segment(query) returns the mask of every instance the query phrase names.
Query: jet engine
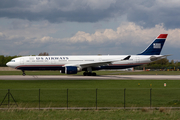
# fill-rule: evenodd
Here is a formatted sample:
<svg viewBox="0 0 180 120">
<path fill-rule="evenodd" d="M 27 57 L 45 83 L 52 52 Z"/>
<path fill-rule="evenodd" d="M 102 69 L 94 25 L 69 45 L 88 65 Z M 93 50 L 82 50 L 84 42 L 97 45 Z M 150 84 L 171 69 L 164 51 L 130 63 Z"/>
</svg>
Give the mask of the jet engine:
<svg viewBox="0 0 180 120">
<path fill-rule="evenodd" d="M 65 69 L 65 73 L 68 74 L 77 74 L 78 71 L 76 66 L 66 66 Z"/>
<path fill-rule="evenodd" d="M 79 66 L 80 67 L 74 66 L 65 66 L 64 69 L 60 70 L 60 73 L 71 74 L 78 74 L 76 73 L 82 71 L 82 68 Z"/>
</svg>

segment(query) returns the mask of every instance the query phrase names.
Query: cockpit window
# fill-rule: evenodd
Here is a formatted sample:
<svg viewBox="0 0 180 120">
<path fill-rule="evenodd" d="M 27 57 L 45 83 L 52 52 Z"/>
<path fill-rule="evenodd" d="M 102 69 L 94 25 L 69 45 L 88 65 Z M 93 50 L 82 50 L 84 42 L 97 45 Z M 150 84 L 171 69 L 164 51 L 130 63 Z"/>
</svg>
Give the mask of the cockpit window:
<svg viewBox="0 0 180 120">
<path fill-rule="evenodd" d="M 15 62 L 15 60 L 11 60 L 10 62 Z"/>
</svg>

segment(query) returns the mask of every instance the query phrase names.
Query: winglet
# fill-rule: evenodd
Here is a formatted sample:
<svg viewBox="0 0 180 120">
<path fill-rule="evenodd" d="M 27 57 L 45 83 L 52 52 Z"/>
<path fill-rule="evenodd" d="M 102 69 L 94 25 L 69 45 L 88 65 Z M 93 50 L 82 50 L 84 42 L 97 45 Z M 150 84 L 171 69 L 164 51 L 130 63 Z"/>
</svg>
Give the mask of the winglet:
<svg viewBox="0 0 180 120">
<path fill-rule="evenodd" d="M 131 56 L 131 55 L 128 56 L 123 59 L 124 60 L 129 60 Z"/>
</svg>

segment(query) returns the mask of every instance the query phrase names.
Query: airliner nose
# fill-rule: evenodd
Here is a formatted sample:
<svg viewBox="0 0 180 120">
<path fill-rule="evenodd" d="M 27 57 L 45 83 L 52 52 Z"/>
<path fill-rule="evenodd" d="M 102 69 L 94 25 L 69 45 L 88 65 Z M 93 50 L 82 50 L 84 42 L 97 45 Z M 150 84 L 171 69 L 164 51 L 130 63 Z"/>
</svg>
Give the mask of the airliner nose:
<svg viewBox="0 0 180 120">
<path fill-rule="evenodd" d="M 7 61 L 6 66 L 9 66 L 9 62 L 8 63 Z"/>
<path fill-rule="evenodd" d="M 14 66 L 11 62 L 7 62 L 9 63 L 6 63 L 6 66 L 13 68 L 14 68 Z"/>
</svg>

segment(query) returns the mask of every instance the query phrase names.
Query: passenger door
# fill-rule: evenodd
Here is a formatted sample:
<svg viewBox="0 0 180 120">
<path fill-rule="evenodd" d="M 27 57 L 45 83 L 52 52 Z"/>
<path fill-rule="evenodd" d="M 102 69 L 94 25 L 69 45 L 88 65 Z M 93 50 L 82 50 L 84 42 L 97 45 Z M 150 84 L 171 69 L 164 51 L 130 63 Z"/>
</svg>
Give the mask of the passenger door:
<svg viewBox="0 0 180 120">
<path fill-rule="evenodd" d="M 24 63 L 24 58 L 21 58 L 20 60 L 20 64 L 23 65 Z"/>
</svg>

